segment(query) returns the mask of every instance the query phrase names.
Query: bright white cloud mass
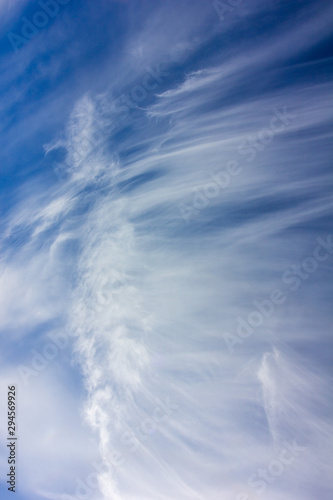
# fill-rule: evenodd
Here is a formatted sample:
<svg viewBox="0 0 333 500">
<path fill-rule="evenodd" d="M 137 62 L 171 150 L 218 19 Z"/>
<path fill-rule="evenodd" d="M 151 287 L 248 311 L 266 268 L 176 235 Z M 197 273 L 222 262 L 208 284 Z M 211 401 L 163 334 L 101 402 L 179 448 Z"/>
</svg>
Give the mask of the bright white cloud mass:
<svg viewBox="0 0 333 500">
<path fill-rule="evenodd" d="M 332 415 L 330 351 L 333 255 L 331 148 L 332 105 L 331 50 L 332 4 L 322 1 L 284 2 L 280 1 L 214 2 L 200 0 L 67 2 L 1 2 L 2 22 L 0 47 L 2 136 L 0 301 L 1 363 L 1 498 L 12 498 L 7 482 L 7 386 L 17 384 L 17 469 L 16 500 L 330 500 L 332 496 Z"/>
</svg>

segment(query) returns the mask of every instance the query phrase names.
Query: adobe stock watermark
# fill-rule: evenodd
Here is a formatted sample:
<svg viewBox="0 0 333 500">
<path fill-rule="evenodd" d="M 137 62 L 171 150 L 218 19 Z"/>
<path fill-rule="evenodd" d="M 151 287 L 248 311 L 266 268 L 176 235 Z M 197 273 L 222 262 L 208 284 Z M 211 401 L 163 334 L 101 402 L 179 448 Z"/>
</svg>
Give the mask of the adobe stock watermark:
<svg viewBox="0 0 333 500">
<path fill-rule="evenodd" d="M 221 22 L 224 22 L 225 18 L 225 16 L 230 14 L 231 13 L 245 1 L 246 0 L 227 0 L 223 1 L 219 0 L 214 0 L 213 5 L 216 11 Z"/>
<path fill-rule="evenodd" d="M 223 337 L 229 352 L 233 353 L 236 345 L 243 344 L 245 340 L 252 336 L 256 329 L 264 324 L 264 321 L 272 317 L 277 307 L 281 305 L 286 301 L 288 291 L 294 292 L 300 288 L 302 282 L 307 281 L 313 273 L 317 271 L 321 262 L 325 262 L 333 253 L 333 240 L 332 235 L 327 235 L 326 240 L 320 236 L 315 240 L 318 244 L 315 248 L 312 256 L 305 257 L 300 265 L 293 265 L 282 274 L 281 279 L 282 283 L 289 288 L 284 291 L 279 288 L 272 290 L 269 297 L 261 301 L 255 300 L 253 304 L 255 308 L 249 313 L 246 319 L 241 316 L 237 316 L 237 320 L 236 334 L 224 333 Z"/>
<path fill-rule="evenodd" d="M 35 349 L 31 349 L 29 363 L 24 365 L 22 364 L 17 367 L 17 371 L 21 379 L 26 386 L 30 383 L 31 379 L 36 377 L 48 367 L 68 346 L 71 339 L 77 337 L 77 330 L 66 329 L 66 331 L 61 331 L 54 333 L 49 333 L 47 336 L 49 341 L 45 343 L 40 350 Z M 112 280 L 105 278 L 100 289 L 95 296 L 95 300 L 90 302 L 86 309 L 90 321 L 94 320 L 98 314 L 111 304 L 122 291 L 124 287 L 128 284 L 128 280 L 124 273 L 118 270 L 114 275 Z"/>
<path fill-rule="evenodd" d="M 293 444 L 285 442 L 284 447 L 275 458 L 268 463 L 266 468 L 260 468 L 248 477 L 247 482 L 248 486 L 258 495 L 262 495 L 271 484 L 276 481 L 277 477 L 281 476 L 286 469 L 295 462 L 295 460 L 308 448 L 298 445 L 294 439 Z M 247 493 L 243 492 L 237 495 L 236 500 L 251 500 L 251 496 Z"/>
<path fill-rule="evenodd" d="M 200 211 L 208 207 L 211 201 L 221 195 L 222 191 L 228 187 L 233 177 L 240 175 L 244 169 L 239 160 L 231 160 L 226 163 L 226 168 L 216 172 L 208 172 L 211 180 L 202 186 L 192 189 L 192 199 L 190 203 L 186 204 L 181 204 L 178 206 L 181 216 L 187 225 L 191 219 L 199 215 Z M 265 150 L 269 144 L 273 141 L 274 137 L 285 129 L 296 116 L 296 115 L 288 113 L 285 105 L 281 111 L 276 108 L 273 109 L 273 115 L 270 120 L 269 126 L 263 128 L 256 133 L 250 135 L 243 141 L 239 145 L 237 149 L 239 155 L 244 156 L 247 163 L 253 162 L 259 153 Z"/>
<path fill-rule="evenodd" d="M 142 80 L 141 85 L 134 86 L 129 93 L 121 95 L 115 99 L 107 103 L 106 110 L 99 104 L 98 109 L 101 115 L 107 113 L 112 115 L 105 119 L 102 126 L 96 121 L 93 125 L 93 132 L 91 132 L 90 127 L 86 126 L 82 132 L 82 137 L 73 150 L 73 159 L 77 164 L 74 170 L 78 169 L 87 156 L 91 155 L 99 148 L 106 144 L 112 134 L 128 117 L 131 110 L 138 109 L 138 105 L 143 103 L 153 91 L 158 88 L 169 74 L 163 67 L 164 63 L 157 63 L 154 67 L 148 66 L 145 69 L 146 73 Z M 59 180 L 63 178 L 65 173 L 72 170 L 73 166 L 68 158 L 63 163 L 53 162 L 53 168 Z"/>
<path fill-rule="evenodd" d="M 125 432 L 121 438 L 123 446 L 126 448 L 126 452 L 121 452 L 115 451 L 108 457 L 110 464 L 108 465 L 103 461 L 99 463 L 94 462 L 92 464 L 94 471 L 88 474 L 84 481 L 80 478 L 76 478 L 75 483 L 76 483 L 75 496 L 64 494 L 61 496 L 61 500 L 73 500 L 74 497 L 77 500 L 87 500 L 91 497 L 95 490 L 99 489 L 99 476 L 106 475 L 113 477 L 117 469 L 125 464 L 128 458 L 128 454 L 132 454 L 139 449 L 142 443 L 151 437 L 162 423 L 167 421 L 179 407 L 177 404 L 172 403 L 168 395 L 164 402 L 157 398 L 157 403 L 150 416 L 143 419 L 140 424 L 134 432 Z"/>
<path fill-rule="evenodd" d="M 39 31 L 45 28 L 49 24 L 50 20 L 58 15 L 61 6 L 67 5 L 72 0 L 39 0 L 37 3 L 41 9 L 34 13 L 31 19 L 29 19 L 25 16 L 21 17 L 22 25 L 20 34 L 9 32 L 7 36 L 14 52 L 17 52 L 39 33 Z"/>
</svg>

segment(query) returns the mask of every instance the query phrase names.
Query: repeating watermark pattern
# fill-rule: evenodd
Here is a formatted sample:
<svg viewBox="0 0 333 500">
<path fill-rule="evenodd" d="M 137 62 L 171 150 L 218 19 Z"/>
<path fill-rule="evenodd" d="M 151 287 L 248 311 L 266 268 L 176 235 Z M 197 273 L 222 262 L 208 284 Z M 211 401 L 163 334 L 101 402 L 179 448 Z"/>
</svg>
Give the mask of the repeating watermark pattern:
<svg viewBox="0 0 333 500">
<path fill-rule="evenodd" d="M 254 491 L 256 495 L 261 495 L 265 492 L 269 485 L 275 481 L 277 477 L 281 476 L 288 466 L 294 464 L 295 460 L 308 448 L 298 445 L 294 439 L 293 443 L 284 442 L 284 446 L 276 457 L 268 463 L 266 468 L 260 468 L 254 473 L 249 476 L 247 480 L 247 483 L 250 489 Z M 251 500 L 251 496 L 247 493 L 244 492 L 237 495 L 236 500 Z"/>
<path fill-rule="evenodd" d="M 48 334 L 49 342 L 46 343 L 40 351 L 36 349 L 31 349 L 30 354 L 31 355 L 29 363 L 24 365 L 22 364 L 17 367 L 17 371 L 25 386 L 30 383 L 32 377 L 36 377 L 49 366 L 50 362 L 54 360 L 59 354 L 62 351 L 68 346 L 70 339 L 75 336 L 75 332 L 69 330 L 67 331 Z"/>
<path fill-rule="evenodd" d="M 214 0 L 213 5 L 216 11 L 221 22 L 224 22 L 226 14 L 227 15 L 228 15 L 232 12 L 244 2 L 246 0 L 228 0 L 224 1 L 218 0 Z"/>
<path fill-rule="evenodd" d="M 30 359 L 27 365 L 22 364 L 17 367 L 17 371 L 21 379 L 26 387 L 30 381 L 44 371 L 55 358 L 68 347 L 70 342 L 77 334 L 74 329 L 68 328 L 67 330 L 47 334 L 48 340 L 39 351 L 34 347 L 30 352 Z M 93 321 L 99 313 L 103 311 L 108 306 L 112 304 L 116 298 L 129 283 L 128 277 L 122 271 L 114 272 L 112 280 L 105 278 L 101 288 L 96 294 L 94 300 L 91 300 L 87 306 L 86 311 L 90 321 Z"/>
<path fill-rule="evenodd" d="M 242 171 L 242 168 L 237 160 L 232 160 L 227 162 L 225 169 L 217 172 L 210 172 L 209 175 L 213 182 L 206 183 L 204 186 L 198 187 L 192 189 L 192 198 L 191 203 L 187 204 L 182 203 L 178 206 L 181 216 L 185 222 L 187 224 L 199 214 L 201 210 L 207 208 L 211 200 L 218 197 L 224 189 L 228 187 L 231 181 L 231 177 L 239 175 Z"/>
<path fill-rule="evenodd" d="M 191 202 L 187 204 L 183 203 L 178 206 L 182 218 L 186 224 L 199 215 L 200 211 L 208 207 L 211 201 L 221 195 L 222 191 L 230 185 L 232 178 L 242 174 L 243 167 L 238 159 L 230 160 L 226 163 L 225 169 L 215 172 L 209 172 L 208 175 L 212 178 L 210 182 L 198 187 L 192 189 L 192 198 Z M 269 126 L 261 129 L 256 134 L 250 135 L 243 141 L 239 145 L 237 149 L 239 155 L 244 156 L 247 163 L 253 162 L 257 157 L 258 153 L 264 151 L 273 140 L 275 136 L 284 130 L 297 115 L 288 113 L 285 105 L 281 111 L 275 108 L 273 110 L 273 115 L 270 120 Z"/>
<path fill-rule="evenodd" d="M 99 463 L 92 462 L 93 472 L 89 473 L 83 481 L 82 478 L 76 478 L 75 482 L 76 484 L 75 496 L 71 495 L 63 494 L 61 500 L 73 500 L 73 498 L 80 500 L 88 500 L 96 489 L 100 489 L 99 476 L 107 475 L 110 480 L 114 475 L 116 470 L 125 464 L 128 459 L 128 454 L 134 453 L 140 448 L 141 444 L 154 434 L 162 422 L 166 422 L 179 407 L 177 404 L 171 402 L 170 396 L 167 396 L 164 402 L 157 398 L 157 404 L 151 413 L 151 416 L 142 420 L 135 432 L 125 432 L 121 438 L 122 445 L 126 448 L 126 452 L 122 452 L 114 451 L 109 457 L 110 464 L 108 465 L 103 461 Z"/>
<path fill-rule="evenodd" d="M 288 290 L 294 292 L 300 288 L 302 282 L 308 280 L 311 275 L 317 271 L 321 262 L 325 262 L 333 253 L 333 242 L 332 235 L 327 235 L 326 240 L 320 236 L 315 240 L 318 244 L 313 251 L 313 256 L 305 257 L 300 265 L 293 265 L 288 269 L 284 271 L 281 277 L 282 284 L 289 288 L 284 291 L 279 288 L 272 290 L 268 298 L 260 301 L 256 300 L 253 302 L 254 308 L 248 315 L 246 319 L 241 316 L 236 317 L 237 325 L 235 334 L 224 333 L 223 337 L 226 345 L 230 353 L 233 353 L 236 345 L 243 344 L 245 340 L 252 336 L 256 329 L 264 324 L 264 321 L 272 317 L 277 307 L 286 302 Z"/>
<path fill-rule="evenodd" d="M 143 103 L 148 97 L 151 92 L 157 89 L 169 75 L 165 68 L 163 69 L 164 63 L 158 63 L 154 67 L 148 66 L 145 69 L 146 73 L 142 80 L 141 85 L 134 86 L 130 92 L 126 94 L 122 94 L 115 99 L 107 102 L 103 102 L 104 107 L 99 103 L 96 108 L 98 113 L 103 117 L 107 111 L 112 111 L 103 120 L 103 125 L 97 119 L 92 127 L 87 125 L 82 131 L 81 138 L 73 148 L 72 156 L 76 164 L 75 170 L 79 169 L 85 159 L 86 158 L 107 143 L 111 135 L 128 117 L 131 110 L 138 109 L 138 105 Z M 66 172 L 73 170 L 73 166 L 68 158 L 63 163 L 57 162 L 53 162 L 53 168 L 59 180 L 64 178 Z"/>
<path fill-rule="evenodd" d="M 17 52 L 39 33 L 39 31 L 46 28 L 52 18 L 56 17 L 60 11 L 60 7 L 68 4 L 72 0 L 38 0 L 38 5 L 41 9 L 34 13 L 31 19 L 29 19 L 25 16 L 21 17 L 22 24 L 21 29 L 21 33 L 19 34 L 12 32 L 7 33 L 7 37 L 14 51 Z"/>
</svg>

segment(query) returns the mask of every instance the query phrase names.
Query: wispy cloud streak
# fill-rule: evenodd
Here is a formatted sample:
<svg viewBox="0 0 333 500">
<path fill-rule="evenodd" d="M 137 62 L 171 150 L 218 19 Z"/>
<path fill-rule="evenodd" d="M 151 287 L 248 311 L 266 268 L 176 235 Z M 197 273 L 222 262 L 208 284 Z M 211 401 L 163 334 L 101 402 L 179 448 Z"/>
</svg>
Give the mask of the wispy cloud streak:
<svg viewBox="0 0 333 500">
<path fill-rule="evenodd" d="M 332 492 L 329 475 L 331 422 L 330 383 L 327 354 L 330 314 L 328 273 L 332 271 L 332 258 L 321 262 L 317 272 L 271 314 L 240 347 L 230 353 L 225 342 L 225 333 L 237 331 L 237 317 L 247 317 L 253 310 L 253 301 L 262 301 L 280 286 L 283 273 L 312 254 L 317 238 L 328 234 L 332 210 L 330 164 L 331 85 L 324 69 L 328 57 L 312 56 L 309 49 L 326 41 L 330 7 L 307 2 L 297 10 L 299 21 L 289 18 L 245 42 L 241 35 L 225 44 L 222 37 L 232 37 L 226 24 L 222 33 L 206 9 L 201 23 L 197 1 L 183 36 L 173 45 L 174 27 L 166 29 L 156 46 L 152 45 L 164 14 L 171 18 L 178 16 L 159 3 L 143 23 L 138 39 L 127 35 L 127 52 L 108 91 L 86 93 L 76 100 L 65 129 L 45 145 L 45 160 L 51 164 L 58 153 L 63 172 L 55 185 L 43 187 L 39 180 L 21 189 L 21 197 L 3 223 L 1 281 L 7 289 L 0 297 L 5 310 L 0 327 L 12 331 L 31 348 L 49 341 L 48 332 L 64 332 L 73 340 L 29 384 L 31 394 L 63 366 L 67 369 L 72 361 L 78 387 L 71 388 L 94 444 L 83 465 L 77 464 L 73 473 L 59 482 L 37 483 L 41 498 L 60 499 L 79 498 L 78 485 L 84 483 L 92 499 L 150 500 L 225 499 L 252 500 L 260 493 L 249 478 L 263 468 L 274 472 L 274 461 L 292 447 L 304 450 L 271 481 L 264 479 L 267 498 L 274 500 L 311 500 L 328 497 Z M 163 60 L 165 76 L 141 103 L 125 107 L 119 95 L 131 96 L 148 72 L 135 65 L 135 57 L 145 62 L 143 68 Z M 199 209 L 192 198 L 205 192 L 205 187 L 235 160 L 240 171 Z M 240 4 L 240 15 L 255 24 L 266 7 L 259 1 L 253 10 Z M 279 130 L 267 134 L 276 115 L 280 114 Z M 191 213 L 186 225 L 180 208 L 189 205 Z M 93 488 L 87 478 L 93 472 L 99 476 Z M 96 139 L 98 132 L 107 129 L 100 145 Z M 19 363 L 29 365 L 28 355 L 22 355 Z M 212 35 L 207 35 L 204 22 L 212 25 Z M 166 56 L 166 46 L 172 47 L 169 60 Z M 133 72 L 129 80 L 126 62 Z M 96 459 L 103 470 L 96 472 Z"/>
</svg>

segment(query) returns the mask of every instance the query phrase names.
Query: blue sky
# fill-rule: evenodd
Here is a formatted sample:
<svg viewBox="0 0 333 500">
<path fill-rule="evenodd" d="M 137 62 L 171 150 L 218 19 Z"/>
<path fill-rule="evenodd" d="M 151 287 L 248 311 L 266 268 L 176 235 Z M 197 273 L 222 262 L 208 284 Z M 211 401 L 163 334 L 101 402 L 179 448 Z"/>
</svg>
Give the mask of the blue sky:
<svg viewBox="0 0 333 500">
<path fill-rule="evenodd" d="M 0 1 L 1 222 L 0 251 L 0 324 L 1 498 L 11 498 L 4 479 L 8 471 L 6 440 L 6 386 L 17 384 L 18 463 L 16 499 L 58 500 L 331 500 L 332 494 L 331 323 L 333 243 L 332 220 L 332 7 L 328 1 L 297 1 L 122 0 Z"/>
</svg>

